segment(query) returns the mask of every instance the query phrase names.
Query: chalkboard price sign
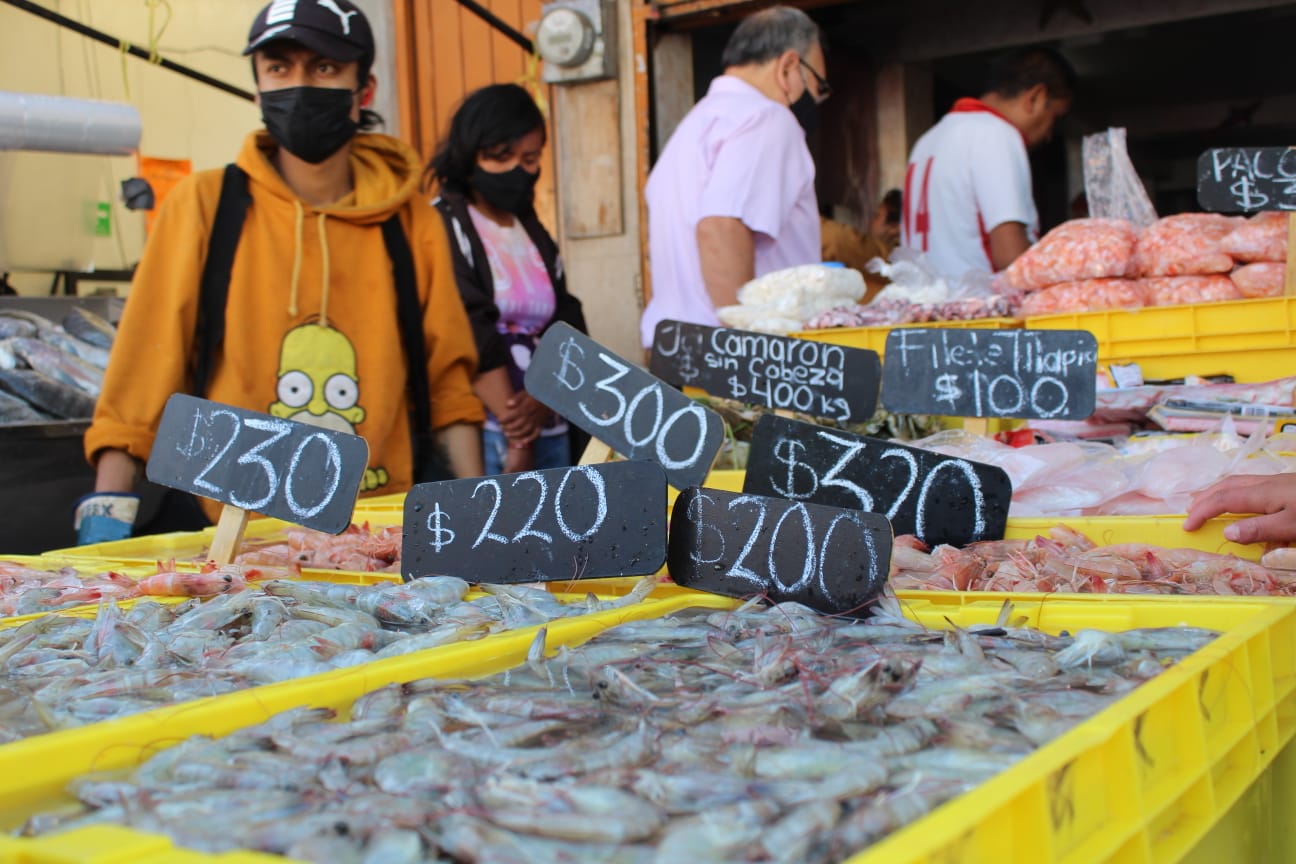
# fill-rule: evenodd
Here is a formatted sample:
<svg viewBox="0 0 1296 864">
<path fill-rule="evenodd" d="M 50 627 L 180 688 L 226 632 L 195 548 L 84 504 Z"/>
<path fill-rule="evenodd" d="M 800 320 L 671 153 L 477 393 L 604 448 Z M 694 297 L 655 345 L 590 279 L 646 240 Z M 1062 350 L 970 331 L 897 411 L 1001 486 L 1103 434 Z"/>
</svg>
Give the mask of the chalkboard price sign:
<svg viewBox="0 0 1296 864">
<path fill-rule="evenodd" d="M 648 461 L 606 463 L 415 485 L 405 500 L 402 569 L 405 580 L 433 574 L 454 575 L 475 582 L 511 583 L 646 574 L 658 571 L 666 556 L 666 478 L 660 467 Z"/>
<path fill-rule="evenodd" d="M 886 410 L 897 413 L 959 416 L 1078 420 L 1086 418 L 1094 411 L 1097 363 L 1097 341 L 1091 332 L 1079 330 L 1005 330 L 902 327 L 888 332 L 881 399 Z"/>
<path fill-rule="evenodd" d="M 364 438 L 176 393 L 168 399 L 146 469 L 149 481 L 335 535 L 348 527 L 368 459 L 368 446 Z"/>
<path fill-rule="evenodd" d="M 676 386 L 692 386 L 714 395 L 779 409 L 786 409 L 840 421 L 864 421 L 876 412 L 881 366 L 876 352 L 807 340 L 725 328 L 719 328 L 668 320 L 657 323 L 649 371 Z"/>
<path fill-rule="evenodd" d="M 882 589 L 889 574 L 892 543 L 891 527 L 883 516 L 870 513 L 692 486 L 676 500 L 671 520 L 668 565 L 671 576 L 679 585 L 738 598 L 764 593 L 773 602 L 794 601 L 828 614 L 864 614 L 866 606 Z"/>
<path fill-rule="evenodd" d="M 1260 210 L 1296 211 L 1296 148 L 1286 147 L 1240 148 L 1209 149 L 1200 155 L 1198 161 L 1197 188 L 1198 200 L 1203 209 L 1212 212 L 1252 212 Z"/>
<path fill-rule="evenodd" d="M 542 403 L 630 459 L 650 459 L 661 465 L 670 484 L 680 489 L 701 483 L 709 471 L 723 439 L 723 423 L 718 414 L 691 400 L 661 380 L 626 361 L 568 325 L 558 322 L 548 329 L 538 345 L 524 379 L 527 392 Z"/>
<path fill-rule="evenodd" d="M 956 546 L 1003 538 L 1012 493 L 1011 480 L 1000 467 L 949 457 L 894 442 L 865 437 L 770 415 L 762 416 L 754 429 L 743 491 L 884 514 L 896 534 L 912 534 L 932 546 L 943 543 Z"/>
</svg>

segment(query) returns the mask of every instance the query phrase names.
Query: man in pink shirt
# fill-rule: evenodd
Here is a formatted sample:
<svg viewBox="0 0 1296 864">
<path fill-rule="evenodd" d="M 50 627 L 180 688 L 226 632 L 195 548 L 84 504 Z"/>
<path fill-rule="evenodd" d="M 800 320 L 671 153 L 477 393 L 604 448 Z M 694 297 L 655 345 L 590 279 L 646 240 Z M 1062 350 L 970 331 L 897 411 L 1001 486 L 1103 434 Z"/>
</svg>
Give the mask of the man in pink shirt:
<svg viewBox="0 0 1296 864">
<path fill-rule="evenodd" d="M 803 11 L 785 7 L 772 7 L 749 16 L 738 26 L 721 56 L 726 70 L 676 128 L 649 177 L 645 192 L 648 207 L 652 297 L 640 321 L 643 344 L 650 347 L 657 322 L 666 319 L 718 326 L 715 308 L 735 304 L 737 291 L 746 282 L 765 273 L 820 260 L 819 216 L 814 187 L 815 168 L 804 138 L 813 126 L 817 106 L 830 95 L 819 28 Z"/>
</svg>

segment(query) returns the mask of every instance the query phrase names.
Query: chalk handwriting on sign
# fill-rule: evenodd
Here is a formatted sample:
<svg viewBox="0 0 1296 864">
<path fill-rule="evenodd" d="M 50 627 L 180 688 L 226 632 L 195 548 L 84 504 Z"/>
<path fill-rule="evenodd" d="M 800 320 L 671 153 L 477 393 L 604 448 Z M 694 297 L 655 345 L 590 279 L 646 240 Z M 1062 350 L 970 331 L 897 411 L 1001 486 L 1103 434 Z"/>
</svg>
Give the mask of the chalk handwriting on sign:
<svg viewBox="0 0 1296 864">
<path fill-rule="evenodd" d="M 1012 492 L 1011 481 L 1001 467 L 950 457 L 892 442 L 867 437 L 765 414 L 754 427 L 743 491 L 883 514 L 896 534 L 912 534 L 932 546 L 943 543 L 958 546 L 977 541 L 1003 539 Z"/>
<path fill-rule="evenodd" d="M 175 393 L 167 402 L 147 465 L 147 477 L 153 482 L 325 532 L 337 534 L 347 529 L 369 456 L 368 444 L 361 437 Z"/>
<path fill-rule="evenodd" d="M 723 439 L 723 423 L 718 415 L 560 321 L 550 327 L 538 345 L 525 376 L 525 388 L 534 398 L 630 459 L 650 459 L 663 466 L 669 483 L 679 489 L 701 483 L 710 469 Z"/>
<path fill-rule="evenodd" d="M 786 409 L 841 421 L 863 421 L 875 414 L 881 370 L 876 352 L 807 340 L 725 328 L 718 328 L 667 320 L 657 323 L 649 371 L 666 381 L 680 386 L 692 386 L 714 395 L 779 409 Z"/>
<path fill-rule="evenodd" d="M 666 551 L 666 479 L 661 467 L 645 460 L 561 468 L 415 485 L 405 499 L 402 571 L 405 580 L 433 574 L 455 575 L 469 580 L 512 583 L 655 573 L 664 562 Z"/>
<path fill-rule="evenodd" d="M 1094 412 L 1098 345 L 1092 332 L 1077 330 L 1019 330 L 908 328 L 893 329 L 887 337 L 882 393 L 883 406 L 890 412 L 959 416 L 1055 419 L 1084 419 Z"/>
<path fill-rule="evenodd" d="M 1296 148 L 1284 147 L 1259 148 L 1218 148 L 1203 152 L 1198 159 L 1197 188 L 1198 200 L 1203 209 L 1214 212 L 1252 212 L 1260 210 L 1296 211 Z"/>
<path fill-rule="evenodd" d="M 892 541 L 891 526 L 878 514 L 698 487 L 686 489 L 677 500 L 671 518 L 668 564 L 671 576 L 680 585 L 734 597 L 764 594 L 773 602 L 796 601 L 825 613 L 864 614 L 865 607 L 882 590 L 889 572 Z"/>
</svg>

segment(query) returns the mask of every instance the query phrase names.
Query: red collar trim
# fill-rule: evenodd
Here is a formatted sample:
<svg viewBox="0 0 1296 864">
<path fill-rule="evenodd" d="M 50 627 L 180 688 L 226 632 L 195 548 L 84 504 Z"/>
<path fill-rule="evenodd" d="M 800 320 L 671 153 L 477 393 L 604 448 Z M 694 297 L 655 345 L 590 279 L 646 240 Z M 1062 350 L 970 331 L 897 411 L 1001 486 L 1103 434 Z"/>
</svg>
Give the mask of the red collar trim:
<svg viewBox="0 0 1296 864">
<path fill-rule="evenodd" d="M 1002 113 L 977 98 L 964 97 L 956 100 L 949 113 L 989 113 L 1012 125 L 1011 121 Z M 1026 135 L 1022 134 L 1023 143 L 1026 144 Z"/>
</svg>

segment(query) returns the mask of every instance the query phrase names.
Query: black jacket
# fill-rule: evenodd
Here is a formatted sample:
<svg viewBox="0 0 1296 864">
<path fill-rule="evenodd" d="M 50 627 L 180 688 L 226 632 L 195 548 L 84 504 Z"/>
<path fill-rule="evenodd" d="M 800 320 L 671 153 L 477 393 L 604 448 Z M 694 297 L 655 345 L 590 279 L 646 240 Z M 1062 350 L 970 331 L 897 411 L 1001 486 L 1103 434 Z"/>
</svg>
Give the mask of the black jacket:
<svg viewBox="0 0 1296 864">
<path fill-rule="evenodd" d="M 496 328 L 500 313 L 494 299 L 493 279 L 484 246 L 468 212 L 468 201 L 462 196 L 444 192 L 433 203 L 444 218 L 452 254 L 457 285 L 472 326 L 479 357 L 478 370 L 484 372 L 508 365 L 508 352 Z M 580 301 L 568 292 L 558 247 L 533 211 L 529 210 L 517 219 L 539 252 L 555 291 L 556 303 L 554 321 L 563 321 L 584 333 L 588 333 Z"/>
</svg>

